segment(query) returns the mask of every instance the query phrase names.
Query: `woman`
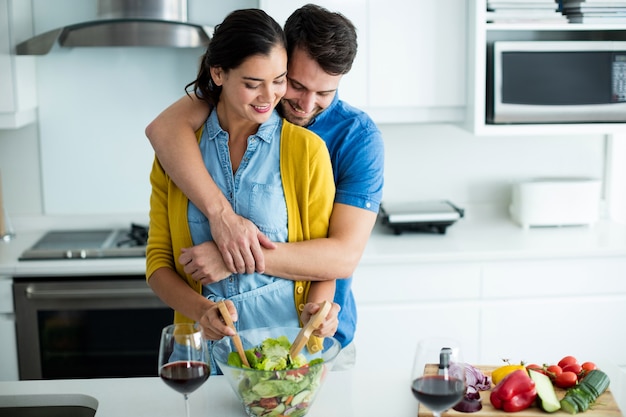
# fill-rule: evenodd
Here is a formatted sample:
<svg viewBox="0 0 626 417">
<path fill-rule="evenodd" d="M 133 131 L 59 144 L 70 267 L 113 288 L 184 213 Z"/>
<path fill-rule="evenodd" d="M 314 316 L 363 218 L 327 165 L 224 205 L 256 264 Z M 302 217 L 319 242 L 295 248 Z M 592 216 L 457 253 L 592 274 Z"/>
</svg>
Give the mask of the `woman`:
<svg viewBox="0 0 626 417">
<path fill-rule="evenodd" d="M 190 84 L 214 109 L 197 135 L 207 169 L 237 213 L 253 221 L 264 234 L 275 242 L 298 241 L 326 236 L 335 191 L 331 164 L 327 149 L 323 141 L 310 131 L 282 120 L 274 109 L 285 93 L 287 60 L 284 34 L 280 26 L 263 11 L 256 9 L 234 11 L 218 26 L 203 58 L 197 79 Z M 211 239 L 211 228 L 206 218 L 184 195 L 169 178 L 155 158 L 151 179 L 152 187 L 149 236 L 147 254 L 147 277 L 149 285 L 160 298 L 174 309 L 176 322 L 191 321 L 199 323 L 208 339 L 216 340 L 233 333 L 224 325 L 215 303 L 225 298 L 239 330 L 271 326 L 298 326 L 304 303 L 320 303 L 325 300 L 333 301 L 335 281 L 296 282 L 258 273 L 246 274 L 230 274 L 216 248 L 213 262 L 222 263 L 223 275 L 204 277 L 185 273 L 183 265 L 175 261 L 184 249 Z"/>
</svg>

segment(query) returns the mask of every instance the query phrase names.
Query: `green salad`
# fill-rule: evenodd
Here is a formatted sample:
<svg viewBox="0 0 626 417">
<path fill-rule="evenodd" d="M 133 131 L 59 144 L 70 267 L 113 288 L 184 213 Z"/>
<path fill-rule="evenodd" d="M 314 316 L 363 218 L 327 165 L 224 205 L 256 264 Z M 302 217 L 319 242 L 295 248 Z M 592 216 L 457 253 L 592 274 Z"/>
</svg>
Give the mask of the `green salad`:
<svg viewBox="0 0 626 417">
<path fill-rule="evenodd" d="M 316 358 L 308 362 L 305 356 L 301 354 L 294 358 L 289 355 L 291 344 L 285 335 L 275 339 L 269 338 L 263 341 L 260 345 L 245 351 L 251 369 L 244 366 L 237 352 L 231 352 L 228 357 L 228 365 L 242 370 L 232 370 L 240 373 L 238 391 L 249 413 L 255 416 L 281 416 L 300 417 L 305 415 L 308 411 L 309 405 L 321 384 L 326 368 L 322 358 Z"/>
</svg>

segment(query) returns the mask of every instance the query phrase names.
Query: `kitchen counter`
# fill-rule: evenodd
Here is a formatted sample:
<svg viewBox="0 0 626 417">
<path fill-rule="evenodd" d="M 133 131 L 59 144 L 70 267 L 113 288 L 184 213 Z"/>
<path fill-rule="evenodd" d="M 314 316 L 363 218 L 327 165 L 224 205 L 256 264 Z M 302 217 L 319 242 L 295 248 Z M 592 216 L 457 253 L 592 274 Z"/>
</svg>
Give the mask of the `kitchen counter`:
<svg viewBox="0 0 626 417">
<path fill-rule="evenodd" d="M 83 394 L 95 397 L 99 402 L 96 417 L 136 417 L 183 416 L 185 412 L 183 396 L 165 385 L 159 378 L 148 378 L 102 379 L 38 381 L 0 382 L 0 395 L 41 394 Z M 334 372 L 330 373 L 307 417 L 360 417 L 401 416 L 413 417 L 417 416 L 417 402 L 412 395 L 409 386 L 409 375 L 404 373 L 386 373 L 382 369 L 375 372 L 359 373 L 350 371 Z M 221 376 L 212 376 L 202 387 L 189 396 L 191 417 L 246 417 L 245 412 L 225 378 Z"/>
<path fill-rule="evenodd" d="M 397 236 L 387 227 L 377 224 L 362 257 L 361 265 L 375 264 L 379 265 L 415 262 L 502 260 L 608 256 L 626 256 L 626 225 L 603 220 L 590 227 L 586 226 L 524 229 L 513 223 L 504 211 L 491 208 L 476 207 L 467 209 L 465 216 L 447 229 L 446 234 L 430 234 L 407 232 Z M 114 274 L 143 274 L 145 270 L 145 258 L 89 260 L 17 261 L 20 254 L 32 245 L 48 230 L 67 226 L 68 218 L 40 218 L 13 219 L 17 233 L 11 242 L 0 242 L 0 275 L 11 276 L 37 276 L 95 274 L 107 275 Z M 72 218 L 71 227 L 126 227 L 138 217 L 121 216 L 102 219 L 98 217 Z M 147 220 L 141 219 L 139 223 L 147 224 Z"/>
<path fill-rule="evenodd" d="M 82 394 L 92 396 L 99 401 L 96 417 L 135 417 L 184 416 L 184 404 L 182 395 L 168 387 L 157 377 L 148 378 L 100 379 L 0 382 L 0 395 L 47 394 Z M 356 370 L 335 372 L 329 374 L 320 392 L 307 417 L 379 417 L 383 416 L 406 417 L 416 417 L 418 405 L 409 388 L 410 370 L 379 369 L 365 372 Z M 246 417 L 245 411 L 224 376 L 212 376 L 202 387 L 189 396 L 191 417 Z M 605 370 L 614 376 L 617 369 Z M 568 415 L 562 411 L 553 415 Z M 626 372 L 621 371 L 622 377 L 626 376 Z"/>
</svg>

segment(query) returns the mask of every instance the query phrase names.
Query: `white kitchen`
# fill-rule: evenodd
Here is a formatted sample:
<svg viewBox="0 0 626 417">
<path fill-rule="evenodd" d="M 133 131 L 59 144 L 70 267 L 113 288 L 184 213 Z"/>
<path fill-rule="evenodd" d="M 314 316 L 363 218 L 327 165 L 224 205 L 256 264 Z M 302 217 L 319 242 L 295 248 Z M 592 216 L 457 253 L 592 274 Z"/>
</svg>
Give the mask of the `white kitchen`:
<svg viewBox="0 0 626 417">
<path fill-rule="evenodd" d="M 310 415 L 387 415 L 388 403 L 396 404 L 393 415 L 417 415 L 417 404 L 409 389 L 409 374 L 417 340 L 432 335 L 453 335 L 463 343 L 465 360 L 476 365 L 499 365 L 503 362 L 551 363 L 568 354 L 597 363 L 611 378 L 610 389 L 622 411 L 626 408 L 626 335 L 621 328 L 626 317 L 626 144 L 626 121 L 500 123 L 489 120 L 490 62 L 489 46 L 496 40 L 626 40 L 626 25 L 545 23 L 486 23 L 486 0 L 320 0 L 314 2 L 345 14 L 356 25 L 360 47 L 352 71 L 343 77 L 338 94 L 341 99 L 368 112 L 381 130 L 385 146 L 385 179 L 383 204 L 447 200 L 462 210 L 462 216 L 441 233 L 417 231 L 394 232 L 381 219 L 376 226 L 353 278 L 359 318 L 356 337 L 357 361 L 354 371 L 331 373 Z M 50 381 L 28 375 L 19 363 L 14 284 L 55 278 L 71 288 L 80 281 L 132 281 L 133 300 L 147 308 L 136 320 L 145 323 L 160 307 L 145 298 L 145 258 L 19 260 L 20 256 L 49 230 L 120 229 L 147 224 L 151 188 L 148 180 L 155 154 L 143 130 L 166 107 L 184 94 L 184 86 L 195 78 L 203 48 L 143 47 L 62 47 L 57 41 L 42 55 L 17 55 L 14 47 L 35 35 L 77 23 L 98 19 L 98 0 L 0 0 L 0 214 L 7 236 L 0 245 L 0 397 L 33 390 L 42 394 L 85 394 L 98 399 L 98 415 L 164 415 L 184 412 L 182 398 L 154 377 Z M 206 27 L 208 33 L 234 8 L 263 8 L 280 23 L 306 1 L 276 0 L 187 0 L 189 22 Z M 518 186 L 545 178 L 557 180 L 552 195 L 537 204 L 566 220 L 524 224 L 510 212 Z M 245 415 L 227 386 L 214 377 L 190 398 L 193 415 Z M 597 184 L 590 197 L 558 188 L 572 180 Z M 581 207 L 584 198 L 595 210 L 590 220 L 571 225 L 566 219 Z M 116 308 L 115 292 L 109 294 L 103 309 Z M 365 404 L 363 398 L 381 398 Z"/>
</svg>

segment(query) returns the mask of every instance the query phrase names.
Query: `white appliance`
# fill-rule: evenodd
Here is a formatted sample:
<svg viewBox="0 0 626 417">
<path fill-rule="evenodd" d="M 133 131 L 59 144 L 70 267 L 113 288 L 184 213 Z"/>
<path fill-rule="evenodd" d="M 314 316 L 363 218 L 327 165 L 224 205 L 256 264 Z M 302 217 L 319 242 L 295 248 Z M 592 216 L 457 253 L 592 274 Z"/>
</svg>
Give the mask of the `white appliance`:
<svg viewBox="0 0 626 417">
<path fill-rule="evenodd" d="M 543 178 L 519 183 L 513 186 L 512 202 L 509 208 L 512 219 L 524 228 L 541 226 L 545 227 L 552 226 L 593 225 L 598 219 L 601 194 L 601 181 L 590 178 Z"/>
</svg>

